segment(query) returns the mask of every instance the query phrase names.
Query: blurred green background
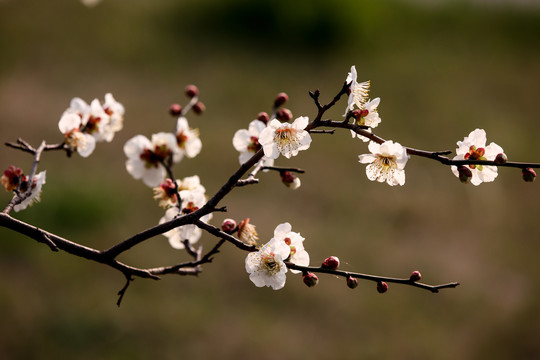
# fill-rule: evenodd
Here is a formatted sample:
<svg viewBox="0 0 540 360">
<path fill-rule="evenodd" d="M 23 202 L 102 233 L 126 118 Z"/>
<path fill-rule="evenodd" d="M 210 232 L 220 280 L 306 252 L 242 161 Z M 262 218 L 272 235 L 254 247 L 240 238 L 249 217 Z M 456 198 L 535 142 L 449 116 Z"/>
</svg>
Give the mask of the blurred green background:
<svg viewBox="0 0 540 360">
<path fill-rule="evenodd" d="M 340 88 L 352 64 L 356 65 L 360 80 L 372 80 L 371 95 L 382 99 L 379 111 L 383 121 L 375 133 L 403 145 L 429 150 L 455 150 L 455 144 L 479 126 L 515 161 L 540 161 L 538 149 L 540 76 L 540 8 L 532 2 L 404 1 L 215 0 L 185 1 L 106 0 L 90 10 L 75 0 L 0 0 L 0 127 L 2 143 L 21 137 L 36 145 L 44 138 L 50 143 L 63 140 L 56 123 L 72 97 L 79 96 L 88 101 L 110 92 L 126 107 L 125 126 L 112 143 L 101 143 L 89 159 L 50 152 L 44 156 L 40 168 L 48 171 L 41 203 L 15 216 L 87 246 L 104 249 L 156 223 L 162 215 L 148 188 L 125 172 L 122 146 L 131 136 L 172 130 L 175 121 L 167 114 L 170 103 L 185 102 L 184 85 L 197 84 L 207 108 L 205 115 L 188 117 L 191 125 L 200 129 L 204 149 L 196 159 L 185 159 L 175 168 L 178 178 L 198 174 L 211 195 L 239 165 L 231 140 L 236 129 L 243 128 L 261 111 L 269 111 L 276 93 L 288 92 L 293 115 L 315 117 L 316 110 L 306 92 L 320 88 L 322 101 L 328 101 Z M 227 245 L 198 278 L 168 276 L 159 281 L 137 279 L 129 289 L 121 307 L 116 308 L 116 293 L 124 284 L 124 277 L 114 270 L 62 253 L 52 253 L 47 247 L 5 229 L 0 230 L 0 359 L 171 359 L 175 358 L 296 359 L 540 359 L 540 278 L 538 233 L 539 185 L 522 182 L 519 170 L 501 169 L 497 181 L 477 187 L 461 184 L 444 165 L 413 157 L 406 166 L 407 183 L 399 189 L 368 181 L 356 155 L 367 152 L 366 145 L 343 131 L 332 135 L 315 135 L 311 149 L 290 160 L 280 159 L 277 165 L 303 167 L 302 188 L 293 192 L 281 184 L 276 174 L 262 174 L 260 185 L 237 189 L 223 201 L 230 213 L 215 215 L 213 224 L 220 224 L 224 217 L 251 218 L 262 239 L 269 240 L 276 225 L 288 221 L 306 238 L 305 245 L 315 265 L 331 254 L 339 256 L 344 270 L 403 277 L 418 269 L 427 283 L 461 282 L 461 286 L 436 294 L 393 284 L 385 295 L 377 294 L 374 283 L 362 282 L 355 291 L 347 288 L 343 279 L 322 276 L 318 287 L 306 289 L 299 276 L 289 275 L 284 290 L 256 289 L 244 271 L 245 253 Z M 122 256 L 122 260 L 135 266 L 150 267 L 186 261 L 186 254 L 170 248 L 165 237 L 157 237 Z M 0 152 L 1 170 L 13 164 L 29 171 L 30 156 L 4 147 Z M 340 120 L 345 106 L 343 100 L 327 115 Z M 216 240 L 205 235 L 200 242 L 209 249 Z M 3 191 L 0 200 L 6 205 L 11 196 Z"/>
</svg>

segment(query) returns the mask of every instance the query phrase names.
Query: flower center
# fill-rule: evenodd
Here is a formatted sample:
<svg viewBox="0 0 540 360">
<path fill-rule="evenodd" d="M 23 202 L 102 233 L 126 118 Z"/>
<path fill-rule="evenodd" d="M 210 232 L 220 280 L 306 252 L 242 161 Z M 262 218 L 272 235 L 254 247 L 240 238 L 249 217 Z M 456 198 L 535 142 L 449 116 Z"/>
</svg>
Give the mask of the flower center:
<svg viewBox="0 0 540 360">
<path fill-rule="evenodd" d="M 182 209 L 182 213 L 184 214 L 188 214 L 193 212 L 199 209 L 199 207 L 195 206 L 196 205 L 192 202 L 188 202 L 188 203 L 185 208 Z"/>
<path fill-rule="evenodd" d="M 274 257 L 275 255 L 274 253 L 271 253 L 267 254 L 263 254 L 261 255 L 262 265 L 267 272 L 273 275 L 279 272 L 280 271 L 280 267 L 279 263 L 276 262 Z"/>
<path fill-rule="evenodd" d="M 377 160 L 376 160 L 383 171 L 387 171 L 391 169 L 396 167 L 396 157 L 394 156 L 377 154 Z"/>
<path fill-rule="evenodd" d="M 86 145 L 87 141 L 85 137 L 78 129 L 74 129 L 65 134 L 66 138 L 66 142 L 70 148 L 75 149 L 77 149 Z"/>
<path fill-rule="evenodd" d="M 250 137 L 251 143 L 247 146 L 248 151 L 256 153 L 257 151 L 261 149 L 262 146 L 260 145 L 258 137 L 254 136 L 252 136 Z"/>
<path fill-rule="evenodd" d="M 177 143 L 180 148 L 184 148 L 185 146 L 186 141 L 188 140 L 188 136 L 182 131 L 176 135 Z"/>
<path fill-rule="evenodd" d="M 100 123 L 101 119 L 101 117 L 90 116 L 83 130 L 90 134 L 97 132 L 98 132 L 98 124 Z"/>
<path fill-rule="evenodd" d="M 276 129 L 274 137 L 274 142 L 276 143 L 277 147 L 280 152 L 285 149 L 291 150 L 292 149 L 296 149 L 298 146 L 297 130 L 292 128 L 286 128 L 282 129 Z"/>
<path fill-rule="evenodd" d="M 166 158 L 172 154 L 172 151 L 165 145 L 156 145 L 153 151 L 149 149 L 145 148 L 140 155 L 139 158 L 145 162 L 145 167 L 148 168 L 154 167 L 158 167 L 159 163 L 163 162 Z"/>
<path fill-rule="evenodd" d="M 475 148 L 477 147 L 473 145 L 469 147 L 469 152 L 464 155 L 464 159 L 475 160 L 488 160 L 484 157 L 485 153 L 485 149 L 483 148 Z M 478 170 L 482 171 L 482 165 L 469 164 L 468 166 L 472 169 L 478 168 Z"/>
</svg>

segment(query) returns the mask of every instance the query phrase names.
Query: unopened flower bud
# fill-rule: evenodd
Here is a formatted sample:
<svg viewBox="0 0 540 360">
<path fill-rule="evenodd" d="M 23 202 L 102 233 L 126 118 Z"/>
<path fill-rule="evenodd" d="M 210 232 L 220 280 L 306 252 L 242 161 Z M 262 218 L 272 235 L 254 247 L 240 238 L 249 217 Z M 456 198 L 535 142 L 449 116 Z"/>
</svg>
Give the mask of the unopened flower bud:
<svg viewBox="0 0 540 360">
<path fill-rule="evenodd" d="M 182 108 L 179 104 L 172 104 L 173 105 L 170 105 L 169 112 L 172 116 L 176 116 L 175 117 L 180 115 Z"/>
<path fill-rule="evenodd" d="M 237 226 L 236 221 L 233 219 L 228 219 L 230 218 L 223 220 L 221 227 L 222 231 L 228 234 L 232 234 L 235 230 Z"/>
<path fill-rule="evenodd" d="M 357 279 L 350 276 L 348 276 L 346 280 L 347 284 L 348 287 L 352 289 L 356 288 L 358 285 L 358 281 Z"/>
<path fill-rule="evenodd" d="M 499 153 L 494 160 L 494 163 L 498 165 L 504 164 L 508 161 L 508 157 L 503 153 Z"/>
<path fill-rule="evenodd" d="M 309 272 L 308 272 L 303 275 L 303 281 L 308 287 L 312 287 L 317 285 L 319 281 L 318 277 L 313 273 Z"/>
<path fill-rule="evenodd" d="M 257 118 L 256 119 L 265 123 L 266 124 L 268 123 L 269 119 L 269 115 L 265 112 L 260 112 L 257 116 Z"/>
<path fill-rule="evenodd" d="M 419 271 L 413 271 L 410 277 L 410 280 L 414 282 L 419 281 L 421 279 L 421 275 Z"/>
<path fill-rule="evenodd" d="M 334 270 L 338 268 L 340 264 L 338 257 L 334 256 L 330 256 L 324 260 L 321 266 L 323 268 L 327 269 Z"/>
<path fill-rule="evenodd" d="M 193 110 L 196 114 L 200 114 L 204 112 L 205 110 L 205 106 L 202 102 L 198 101 L 200 102 L 195 103 L 192 108 Z"/>
<path fill-rule="evenodd" d="M 459 166 L 458 170 L 459 176 L 460 181 L 463 183 L 467 183 L 472 177 L 472 172 L 469 167 L 463 166 Z"/>
<path fill-rule="evenodd" d="M 288 187 L 294 190 L 300 187 L 301 186 L 301 182 L 299 178 L 295 175 L 292 173 L 288 171 L 284 171 L 280 172 L 281 181 Z"/>
<path fill-rule="evenodd" d="M 280 108 L 276 113 L 276 118 L 282 122 L 287 122 L 291 120 L 293 116 L 291 111 L 290 110 L 285 108 Z"/>
<path fill-rule="evenodd" d="M 282 92 L 280 92 L 276 97 L 274 103 L 274 108 L 277 108 L 281 106 L 287 102 L 288 100 L 288 96 L 286 93 Z"/>
<path fill-rule="evenodd" d="M 199 95 L 199 91 L 196 85 L 187 85 L 185 89 L 185 93 L 187 97 L 192 98 Z"/>
<path fill-rule="evenodd" d="M 378 282 L 377 285 L 377 291 L 380 293 L 384 293 L 388 290 L 388 286 L 386 282 Z"/>
<path fill-rule="evenodd" d="M 1 178 L 1 183 L 7 191 L 12 191 L 16 189 L 21 181 L 23 176 L 23 170 L 15 166 L 11 165 L 8 169 L 5 170 Z"/>
<path fill-rule="evenodd" d="M 535 172 L 531 167 L 522 169 L 522 176 L 524 181 L 527 182 L 532 182 L 535 180 L 536 176 L 536 174 Z"/>
<path fill-rule="evenodd" d="M 238 235 L 239 239 L 248 245 L 256 245 L 258 240 L 259 240 L 258 234 L 255 229 L 255 226 L 249 223 L 250 220 L 251 219 L 247 218 L 243 220 L 238 224 Z"/>
</svg>

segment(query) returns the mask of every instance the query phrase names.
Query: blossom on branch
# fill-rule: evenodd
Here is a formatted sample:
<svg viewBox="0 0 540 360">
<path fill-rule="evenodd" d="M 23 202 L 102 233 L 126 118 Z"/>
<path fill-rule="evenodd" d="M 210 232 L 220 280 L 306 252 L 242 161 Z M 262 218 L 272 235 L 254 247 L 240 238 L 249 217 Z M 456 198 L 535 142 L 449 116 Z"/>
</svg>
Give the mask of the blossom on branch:
<svg viewBox="0 0 540 360">
<path fill-rule="evenodd" d="M 358 109 L 362 109 L 368 98 L 369 89 L 370 85 L 370 81 L 367 81 L 360 83 L 357 82 L 357 72 L 355 66 L 353 65 L 346 79 L 346 83 L 349 84 L 350 82 L 350 92 L 347 107 L 345 112 L 344 117 L 346 116 L 348 112 L 353 110 L 355 105 Z"/>
<path fill-rule="evenodd" d="M 126 142 L 123 149 L 125 154 L 128 158 L 126 162 L 126 170 L 136 179 L 142 179 L 147 186 L 154 187 L 158 186 L 165 180 L 166 172 L 164 165 L 165 162 L 171 160 L 174 162 L 178 161 L 181 156 L 176 141 L 176 137 L 171 133 L 166 133 L 162 132 L 152 135 L 152 141 L 142 135 L 137 135 Z"/>
<path fill-rule="evenodd" d="M 87 133 L 83 133 L 81 130 L 82 120 L 80 116 L 71 112 L 65 112 L 60 119 L 58 126 L 60 130 L 64 135 L 66 145 L 73 151 L 78 152 L 81 156 L 86 157 L 90 156 L 93 151 L 94 151 L 96 143 L 95 138 L 91 135 Z"/>
<path fill-rule="evenodd" d="M 380 98 L 376 98 L 369 101 L 362 105 L 362 108 L 355 110 L 354 115 L 356 125 L 360 125 L 369 126 L 370 128 L 376 128 L 381 121 L 377 108 L 380 102 Z M 353 138 L 357 137 L 366 143 L 370 139 L 355 132 L 355 131 L 351 130 L 351 134 Z M 371 129 L 367 130 L 371 133 Z"/>
<path fill-rule="evenodd" d="M 182 116 L 178 118 L 176 128 L 176 138 L 178 150 L 178 158 L 174 161 L 176 162 L 180 161 L 184 155 L 190 158 L 197 156 L 200 152 L 202 148 L 202 143 L 199 137 L 198 129 L 191 129 L 186 118 Z"/>
<path fill-rule="evenodd" d="M 103 109 L 105 113 L 109 116 L 109 122 L 105 126 L 103 137 L 107 142 L 112 141 L 115 133 L 119 131 L 123 128 L 123 118 L 125 110 L 122 104 L 116 101 L 111 93 L 107 93 L 105 96 L 105 101 L 103 104 Z"/>
<path fill-rule="evenodd" d="M 289 256 L 287 260 L 297 265 L 308 266 L 310 260 L 309 255 L 304 248 L 303 243 L 305 239 L 300 234 L 296 232 L 292 232 L 292 226 L 287 222 L 279 225 L 275 228 L 274 233 L 274 240 L 282 241 L 290 247 L 290 252 Z M 291 273 L 299 273 L 302 271 L 290 269 Z"/>
<path fill-rule="evenodd" d="M 265 156 L 271 159 L 276 159 L 281 154 L 287 158 L 297 155 L 299 151 L 308 149 L 312 140 L 308 132 L 304 130 L 308 124 L 309 120 L 308 117 L 298 117 L 292 124 L 286 123 L 282 123 L 274 118 L 260 134 L 259 141 L 263 148 Z"/>
<path fill-rule="evenodd" d="M 250 122 L 248 129 L 241 129 L 236 131 L 233 137 L 233 145 L 236 150 L 240 152 L 239 159 L 240 164 L 244 164 L 246 162 L 258 151 L 262 148 L 259 139 L 261 132 L 267 127 L 265 123 L 259 120 L 254 120 Z M 273 166 L 274 160 L 264 156 L 263 160 L 265 166 Z"/>
<path fill-rule="evenodd" d="M 154 199 L 159 200 L 159 207 L 168 208 L 176 205 L 178 201 L 177 196 L 177 188 L 182 200 L 188 192 L 200 192 L 204 194 L 206 190 L 200 183 L 200 179 L 198 175 L 193 175 L 195 176 L 186 177 L 182 180 L 176 180 L 176 185 L 172 180 L 168 178 L 158 186 L 153 189 L 154 195 Z"/>
<path fill-rule="evenodd" d="M 177 207 L 170 208 L 166 211 L 164 216 L 160 219 L 159 224 L 160 224 L 170 221 L 179 216 L 191 213 L 197 210 L 206 203 L 206 199 L 204 193 L 193 191 L 183 193 L 182 201 L 182 205 L 181 209 Z M 163 233 L 164 236 L 167 237 L 171 246 L 176 249 L 185 249 L 184 241 L 187 241 L 191 244 L 196 243 L 200 238 L 202 234 L 202 230 L 198 226 L 191 224 L 183 225 Z M 200 217 L 200 220 L 204 222 L 210 221 L 212 217 L 212 213 Z"/>
<path fill-rule="evenodd" d="M 487 160 L 494 161 L 498 154 L 504 153 L 504 150 L 498 145 L 493 142 L 486 146 L 487 139 L 485 130 L 481 129 L 476 129 L 461 141 L 457 142 L 458 147 L 456 150 L 456 155 L 452 160 Z M 470 179 L 471 183 L 476 186 L 484 182 L 493 182 L 498 175 L 497 166 L 478 165 L 470 164 L 468 165 L 463 165 L 471 170 L 472 175 Z M 451 166 L 452 171 L 458 178 L 460 175 L 459 170 L 457 166 Z"/>
<path fill-rule="evenodd" d="M 391 139 L 381 144 L 370 142 L 368 148 L 372 154 L 367 154 L 359 155 L 359 162 L 365 164 L 369 164 L 366 168 L 366 174 L 369 180 L 381 182 L 385 182 L 392 186 L 397 185 L 404 185 L 405 181 L 405 175 L 404 168 L 409 158 L 405 148 L 398 143 L 394 143 Z"/>
<path fill-rule="evenodd" d="M 17 212 L 23 210 L 37 202 L 39 203 L 43 184 L 46 182 L 46 171 L 42 171 L 34 176 L 31 184 L 29 184 L 29 180 L 27 176 L 23 175 L 21 180 L 20 191 L 22 197 L 23 195 L 24 200 L 12 208 Z M 24 195 L 29 191 L 31 191 L 30 195 Z"/>
<path fill-rule="evenodd" d="M 245 261 L 245 267 L 251 281 L 258 287 L 268 286 L 275 290 L 283 288 L 285 284 L 287 268 L 284 261 L 290 254 L 290 247 L 282 240 L 272 238 L 269 242 L 262 246 L 259 251 L 249 253 Z"/>
</svg>

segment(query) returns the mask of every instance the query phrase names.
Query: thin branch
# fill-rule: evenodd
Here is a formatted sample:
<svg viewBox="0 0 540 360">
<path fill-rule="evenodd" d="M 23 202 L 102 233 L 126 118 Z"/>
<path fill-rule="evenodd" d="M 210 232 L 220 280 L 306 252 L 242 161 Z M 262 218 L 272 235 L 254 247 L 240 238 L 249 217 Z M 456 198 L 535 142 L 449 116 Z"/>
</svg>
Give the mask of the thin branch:
<svg viewBox="0 0 540 360">
<path fill-rule="evenodd" d="M 285 262 L 286 266 L 290 269 L 302 271 L 304 273 L 308 272 L 317 273 L 324 273 L 339 276 L 346 278 L 350 277 L 360 279 L 376 282 L 398 283 L 399 284 L 412 286 L 431 291 L 433 293 L 438 293 L 440 289 L 457 287 L 460 283 L 456 282 L 438 285 L 430 285 L 413 281 L 409 278 L 399 278 L 379 276 L 338 270 L 334 270 L 320 267 L 302 266 L 289 262 Z"/>
</svg>

